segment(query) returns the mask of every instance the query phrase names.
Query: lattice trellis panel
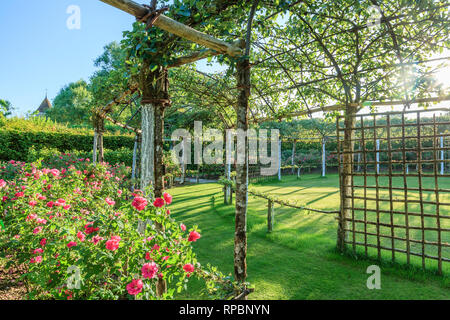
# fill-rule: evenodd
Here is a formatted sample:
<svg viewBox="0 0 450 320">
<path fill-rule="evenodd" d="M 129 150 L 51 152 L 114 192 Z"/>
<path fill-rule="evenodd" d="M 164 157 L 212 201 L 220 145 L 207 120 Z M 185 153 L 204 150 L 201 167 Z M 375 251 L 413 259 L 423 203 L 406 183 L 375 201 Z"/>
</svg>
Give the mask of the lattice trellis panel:
<svg viewBox="0 0 450 320">
<path fill-rule="evenodd" d="M 343 151 L 344 131 L 342 118 L 338 122 L 338 146 L 341 190 L 346 187 L 344 181 L 350 182 L 351 192 L 341 192 L 342 213 L 339 218 L 345 220 L 345 243 L 355 251 L 360 250 L 367 255 L 375 254 L 380 258 L 390 258 L 394 260 L 421 264 L 423 268 L 435 268 L 441 273 L 450 270 L 450 175 L 449 167 L 450 145 L 450 117 L 438 117 L 436 113 L 449 115 L 449 109 L 428 110 L 357 115 L 353 133 L 354 151 Z M 352 158 L 351 180 L 343 177 L 345 162 Z M 353 157 L 343 157 L 344 153 L 351 153 Z"/>
</svg>

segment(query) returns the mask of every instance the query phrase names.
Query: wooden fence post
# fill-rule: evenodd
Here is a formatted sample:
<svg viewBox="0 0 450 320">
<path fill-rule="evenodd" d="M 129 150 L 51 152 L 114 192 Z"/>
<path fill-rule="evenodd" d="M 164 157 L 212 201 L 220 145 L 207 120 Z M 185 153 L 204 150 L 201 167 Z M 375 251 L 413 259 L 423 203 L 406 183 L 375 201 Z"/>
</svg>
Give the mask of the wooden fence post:
<svg viewBox="0 0 450 320">
<path fill-rule="evenodd" d="M 279 141 L 278 155 L 279 159 L 278 160 L 278 180 L 281 181 L 281 170 L 282 154 L 282 142 L 281 137 Z"/>
<path fill-rule="evenodd" d="M 322 177 L 325 177 L 326 175 L 326 146 L 325 142 L 326 142 L 325 136 L 322 140 Z"/>
<path fill-rule="evenodd" d="M 441 147 L 440 156 L 441 160 L 442 160 L 440 164 L 440 174 L 443 175 L 444 175 L 444 170 L 445 172 L 444 165 L 444 138 L 442 135 L 440 138 L 440 149 Z"/>
<path fill-rule="evenodd" d="M 268 225 L 268 232 L 272 232 L 273 228 L 274 218 L 274 204 L 272 200 L 268 200 L 268 213 L 267 217 Z"/>
<path fill-rule="evenodd" d="M 296 140 L 293 140 L 292 153 L 291 163 L 292 167 L 292 175 L 294 175 L 295 170 L 294 166 L 295 164 L 295 160 L 296 144 Z"/>
<path fill-rule="evenodd" d="M 378 175 L 380 172 L 380 151 L 379 153 L 380 147 L 380 141 L 378 138 L 376 141 L 376 151 L 377 149 L 376 156 L 376 171 Z"/>
</svg>

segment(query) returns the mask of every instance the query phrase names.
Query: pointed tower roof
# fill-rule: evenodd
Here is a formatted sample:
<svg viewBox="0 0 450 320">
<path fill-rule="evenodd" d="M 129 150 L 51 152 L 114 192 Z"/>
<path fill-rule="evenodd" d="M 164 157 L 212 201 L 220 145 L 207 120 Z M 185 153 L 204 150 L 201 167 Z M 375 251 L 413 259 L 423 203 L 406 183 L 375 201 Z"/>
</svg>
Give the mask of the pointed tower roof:
<svg viewBox="0 0 450 320">
<path fill-rule="evenodd" d="M 38 113 L 45 113 L 47 110 L 52 108 L 52 105 L 50 101 L 48 100 L 47 96 L 47 94 L 45 98 L 37 110 Z"/>
</svg>

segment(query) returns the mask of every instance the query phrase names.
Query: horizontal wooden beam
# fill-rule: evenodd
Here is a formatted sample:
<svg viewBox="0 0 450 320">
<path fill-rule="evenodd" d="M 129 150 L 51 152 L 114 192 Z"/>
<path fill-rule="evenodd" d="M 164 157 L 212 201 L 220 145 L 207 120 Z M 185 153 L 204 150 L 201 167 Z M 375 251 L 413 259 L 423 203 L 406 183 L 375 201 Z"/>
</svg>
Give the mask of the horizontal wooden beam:
<svg viewBox="0 0 450 320">
<path fill-rule="evenodd" d="M 227 54 L 231 56 L 238 56 L 243 55 L 243 49 L 232 44 L 219 40 L 215 38 L 176 21 L 164 15 L 160 15 L 154 23 L 154 26 L 185 39 L 186 39 L 222 54 Z M 149 11 L 147 8 L 131 0 L 99 0 L 105 3 L 115 7 L 132 15 L 139 19 L 144 17 Z"/>
<path fill-rule="evenodd" d="M 169 68 L 173 68 L 178 67 L 204 59 L 209 57 L 213 57 L 219 55 L 220 55 L 220 53 L 216 51 L 212 50 L 206 50 L 202 51 L 196 52 L 190 55 L 178 58 L 171 64 L 167 67 Z"/>
<path fill-rule="evenodd" d="M 139 135 L 142 134 L 142 131 L 139 129 L 121 123 L 107 115 L 106 114 L 103 118 L 124 129 L 134 132 Z"/>
<path fill-rule="evenodd" d="M 441 97 L 421 98 L 408 101 L 401 100 L 395 101 L 371 101 L 360 103 L 351 103 L 350 106 L 355 107 L 385 106 L 404 105 L 408 104 L 429 103 L 437 103 L 445 101 L 450 101 L 450 96 L 445 96 Z M 290 117 L 296 117 L 309 115 L 314 113 L 323 112 L 338 111 L 345 110 L 346 107 L 345 104 L 330 105 L 332 106 L 320 107 L 303 111 L 291 113 L 278 117 L 273 117 L 261 118 L 257 119 L 258 124 L 259 123 L 267 121 L 279 120 Z"/>
<path fill-rule="evenodd" d="M 124 92 L 117 98 L 110 102 L 105 106 L 100 108 L 99 109 L 96 113 L 101 117 L 104 118 L 104 115 L 110 112 L 114 106 L 120 104 L 127 96 L 136 92 L 138 88 L 137 85 L 134 85 Z"/>
<path fill-rule="evenodd" d="M 220 53 L 216 51 L 208 49 L 209 50 L 204 50 L 196 52 L 186 56 L 177 58 L 172 64 L 167 67 L 169 68 L 180 67 L 180 66 L 198 61 L 203 59 L 220 55 Z M 243 40 L 238 40 L 234 42 L 233 41 L 232 45 L 237 47 L 241 47 L 245 44 Z"/>
</svg>

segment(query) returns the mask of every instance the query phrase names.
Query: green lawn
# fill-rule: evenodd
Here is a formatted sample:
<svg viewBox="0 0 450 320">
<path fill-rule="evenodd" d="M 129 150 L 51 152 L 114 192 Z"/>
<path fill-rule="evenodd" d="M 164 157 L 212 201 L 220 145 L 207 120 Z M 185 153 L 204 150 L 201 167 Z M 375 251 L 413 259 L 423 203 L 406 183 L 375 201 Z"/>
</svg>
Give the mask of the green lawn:
<svg viewBox="0 0 450 320">
<path fill-rule="evenodd" d="M 369 250 L 369 255 L 373 258 L 365 258 L 360 255 L 352 256 L 339 254 L 335 251 L 336 235 L 336 221 L 334 216 L 306 212 L 284 207 L 276 207 L 274 231 L 268 235 L 266 222 L 267 208 L 266 200 L 250 196 L 248 216 L 248 280 L 257 288 L 249 299 L 450 299 L 450 269 L 448 263 L 444 263 L 444 276 L 438 276 L 432 271 L 436 269 L 431 263 L 429 272 L 420 271 L 421 259 L 411 259 L 413 266 L 407 267 L 403 256 L 397 255 L 398 264 L 394 264 L 385 259 L 380 262 L 375 259 L 377 250 Z M 169 191 L 175 196 L 172 210 L 174 217 L 188 225 L 198 224 L 202 232 L 202 238 L 194 244 L 201 263 L 210 263 L 219 267 L 222 272 L 232 273 L 233 266 L 234 206 L 224 206 L 220 184 L 202 184 L 175 188 Z M 330 175 L 326 178 L 321 178 L 316 175 L 305 175 L 301 180 L 291 177 L 285 177 L 282 182 L 270 182 L 254 185 L 260 191 L 276 194 L 285 199 L 295 199 L 311 207 L 332 210 L 338 209 L 339 200 L 337 175 Z M 374 263 L 381 267 L 381 290 L 369 290 L 366 286 L 367 277 L 366 268 Z M 199 281 L 192 281 L 189 286 L 189 293 L 179 298 L 199 299 L 198 293 L 202 285 Z M 450 188 L 448 184 L 444 180 L 440 188 Z M 389 258 L 390 254 L 386 252 L 383 257 Z M 449 242 L 449 238 L 443 238 L 444 242 Z M 449 256 L 448 251 L 443 252 L 445 256 Z M 450 195 L 442 195 L 447 197 L 448 203 Z M 365 252 L 362 247 L 359 252 Z"/>
</svg>

